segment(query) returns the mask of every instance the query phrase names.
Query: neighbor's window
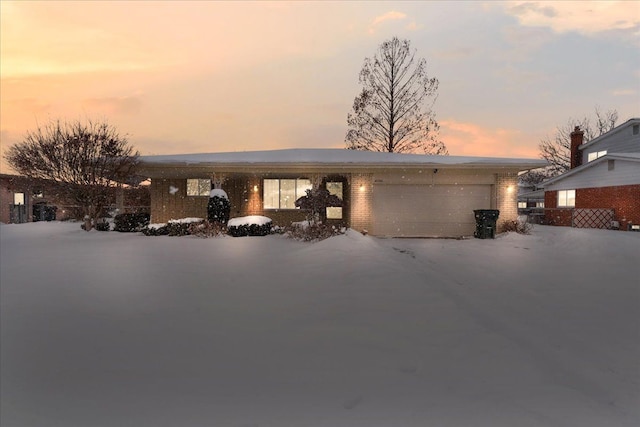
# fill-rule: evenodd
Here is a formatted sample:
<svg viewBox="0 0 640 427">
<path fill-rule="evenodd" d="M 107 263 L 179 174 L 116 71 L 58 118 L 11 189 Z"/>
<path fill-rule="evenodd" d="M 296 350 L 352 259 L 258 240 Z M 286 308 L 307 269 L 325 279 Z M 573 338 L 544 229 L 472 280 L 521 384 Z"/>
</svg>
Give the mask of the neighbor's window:
<svg viewBox="0 0 640 427">
<path fill-rule="evenodd" d="M 521 209 L 527 208 L 527 202 L 519 201 L 518 204 L 518 208 Z"/>
<path fill-rule="evenodd" d="M 575 190 L 559 190 L 558 193 L 558 202 L 557 207 L 575 207 Z"/>
<path fill-rule="evenodd" d="M 326 182 L 326 188 L 330 194 L 337 196 L 341 200 L 343 200 L 343 182 Z M 327 219 L 343 219 L 343 214 L 342 207 L 326 207 L 326 215 Z"/>
<path fill-rule="evenodd" d="M 24 205 L 25 203 L 25 194 L 23 193 L 14 193 L 14 205 Z"/>
<path fill-rule="evenodd" d="M 306 190 L 310 190 L 312 187 L 310 179 L 265 179 L 263 183 L 263 203 L 264 209 L 296 209 L 295 201 L 306 194 Z"/>
<path fill-rule="evenodd" d="M 211 181 L 208 179 L 187 179 L 187 196 L 209 196 L 211 189 Z"/>
<path fill-rule="evenodd" d="M 536 202 L 536 207 L 539 208 L 544 208 L 544 202 L 542 201 L 540 202 Z"/>
<path fill-rule="evenodd" d="M 598 158 L 602 157 L 607 154 L 607 151 L 605 150 L 603 151 L 593 152 L 588 154 L 588 162 L 590 162 L 597 159 Z"/>
</svg>

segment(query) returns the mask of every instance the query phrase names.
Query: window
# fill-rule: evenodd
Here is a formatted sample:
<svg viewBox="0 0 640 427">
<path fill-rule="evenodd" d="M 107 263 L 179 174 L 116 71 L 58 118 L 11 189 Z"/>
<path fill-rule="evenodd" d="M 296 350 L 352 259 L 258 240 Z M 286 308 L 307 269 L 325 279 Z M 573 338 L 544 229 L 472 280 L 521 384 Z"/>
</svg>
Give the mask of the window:
<svg viewBox="0 0 640 427">
<path fill-rule="evenodd" d="M 605 150 L 603 151 L 601 151 L 588 153 L 588 162 L 590 162 L 597 159 L 598 158 L 602 157 L 607 154 L 607 151 Z"/>
<path fill-rule="evenodd" d="M 42 198 L 44 197 L 43 190 L 40 188 L 37 188 L 33 189 L 33 197 L 36 198 Z"/>
<path fill-rule="evenodd" d="M 25 203 L 25 194 L 23 193 L 14 193 L 14 205 L 24 205 Z"/>
<path fill-rule="evenodd" d="M 540 202 L 536 202 L 536 207 L 539 208 L 544 208 L 544 202 L 542 201 Z"/>
<path fill-rule="evenodd" d="M 209 196 L 211 188 L 211 181 L 208 179 L 187 179 L 187 196 Z"/>
<path fill-rule="evenodd" d="M 326 188 L 329 192 L 329 194 L 337 196 L 341 200 L 343 200 L 343 182 L 326 182 Z M 342 207 L 326 207 L 326 215 L 327 219 L 343 219 L 343 214 Z"/>
<path fill-rule="evenodd" d="M 575 196 L 576 190 L 559 190 L 558 193 L 558 200 L 557 207 L 575 207 Z"/>
<path fill-rule="evenodd" d="M 527 208 L 527 202 L 525 201 L 519 201 L 518 204 L 518 208 L 521 209 Z"/>
<path fill-rule="evenodd" d="M 306 194 L 306 190 L 310 190 L 312 187 L 310 179 L 265 179 L 263 183 L 263 205 L 264 209 L 296 209 L 295 205 L 295 201 Z"/>
</svg>

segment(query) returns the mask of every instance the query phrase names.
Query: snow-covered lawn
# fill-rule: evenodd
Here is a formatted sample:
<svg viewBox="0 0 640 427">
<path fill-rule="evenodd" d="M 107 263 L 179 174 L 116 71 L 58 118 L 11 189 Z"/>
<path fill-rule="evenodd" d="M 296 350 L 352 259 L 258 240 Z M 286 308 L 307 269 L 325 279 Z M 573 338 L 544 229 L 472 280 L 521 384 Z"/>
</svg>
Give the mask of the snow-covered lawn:
<svg viewBox="0 0 640 427">
<path fill-rule="evenodd" d="M 39 223 L 0 226 L 1 341 L 0 422 L 1 427 L 202 426 L 264 427 L 493 426 L 640 426 L 640 233 L 537 226 L 531 236 L 511 234 L 492 240 L 375 239 L 352 232 L 311 245 L 277 236 L 233 238 L 155 237 L 113 232 L 83 232 L 78 224 Z"/>
</svg>

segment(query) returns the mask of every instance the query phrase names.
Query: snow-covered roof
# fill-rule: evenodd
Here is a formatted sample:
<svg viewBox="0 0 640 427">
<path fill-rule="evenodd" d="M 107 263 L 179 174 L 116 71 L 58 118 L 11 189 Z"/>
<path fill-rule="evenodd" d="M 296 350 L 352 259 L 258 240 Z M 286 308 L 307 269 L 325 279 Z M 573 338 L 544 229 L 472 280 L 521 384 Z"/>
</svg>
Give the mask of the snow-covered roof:
<svg viewBox="0 0 640 427">
<path fill-rule="evenodd" d="M 284 149 L 267 151 L 248 151 L 213 153 L 167 155 L 140 156 L 141 165 L 154 166 L 188 166 L 192 165 L 205 166 L 248 166 L 252 165 L 271 166 L 304 165 L 351 166 L 435 166 L 439 167 L 448 166 L 474 167 L 493 166 L 518 168 L 522 170 L 547 166 L 547 161 L 538 159 L 487 157 L 453 156 L 438 156 L 415 154 L 388 153 L 339 149 Z"/>
<path fill-rule="evenodd" d="M 548 185 L 571 176 L 581 172 L 598 164 L 604 161 L 611 160 L 620 160 L 625 161 L 640 162 L 640 153 L 609 153 L 597 159 L 570 170 L 558 176 L 552 178 L 540 184 L 541 187 L 545 187 Z"/>
</svg>

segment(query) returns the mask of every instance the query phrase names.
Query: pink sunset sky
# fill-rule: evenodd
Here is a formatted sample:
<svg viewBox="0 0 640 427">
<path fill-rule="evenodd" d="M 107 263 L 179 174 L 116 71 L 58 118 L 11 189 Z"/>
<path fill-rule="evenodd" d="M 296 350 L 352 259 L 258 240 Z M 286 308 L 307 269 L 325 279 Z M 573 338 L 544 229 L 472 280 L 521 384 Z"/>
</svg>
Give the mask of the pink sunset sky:
<svg viewBox="0 0 640 427">
<path fill-rule="evenodd" d="M 440 80 L 439 95 L 434 107 L 441 127 L 441 137 L 452 155 L 538 158 L 538 142 L 572 117 L 592 115 L 596 105 L 604 110 L 617 109 L 621 123 L 640 114 L 640 3 L 636 2 L 290 2 L 138 2 L 1 1 L 1 51 L 0 124 L 2 152 L 22 138 L 26 131 L 55 118 L 108 120 L 144 155 L 296 148 L 343 148 L 347 115 L 359 90 L 358 75 L 365 57 L 372 56 L 380 43 L 394 36 L 409 39 L 419 55 L 427 60 L 429 74 Z M 12 172 L 2 160 L 2 173 Z"/>
</svg>

